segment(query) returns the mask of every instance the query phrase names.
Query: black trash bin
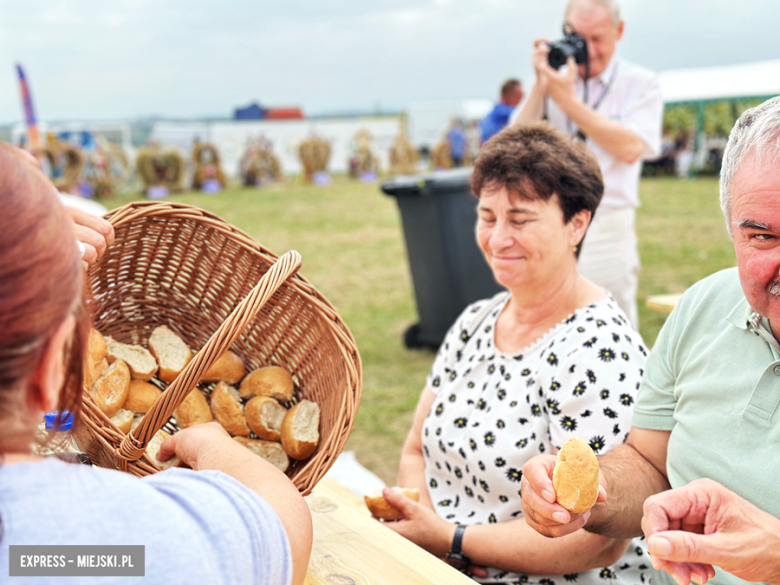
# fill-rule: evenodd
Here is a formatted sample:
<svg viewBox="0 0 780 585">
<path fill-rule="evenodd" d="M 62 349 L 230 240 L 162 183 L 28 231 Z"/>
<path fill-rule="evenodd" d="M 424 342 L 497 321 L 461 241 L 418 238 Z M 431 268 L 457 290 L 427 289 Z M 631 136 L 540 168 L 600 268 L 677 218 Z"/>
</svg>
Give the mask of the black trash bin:
<svg viewBox="0 0 780 585">
<path fill-rule="evenodd" d="M 404 336 L 405 345 L 410 348 L 440 345 L 448 329 L 467 305 L 478 300 L 491 297 L 501 290 L 476 243 L 475 230 L 477 200 L 471 192 L 470 185 L 471 168 L 462 168 L 415 176 L 400 176 L 381 185 L 383 193 L 396 197 L 400 210 L 420 321 L 407 329 Z"/>
</svg>

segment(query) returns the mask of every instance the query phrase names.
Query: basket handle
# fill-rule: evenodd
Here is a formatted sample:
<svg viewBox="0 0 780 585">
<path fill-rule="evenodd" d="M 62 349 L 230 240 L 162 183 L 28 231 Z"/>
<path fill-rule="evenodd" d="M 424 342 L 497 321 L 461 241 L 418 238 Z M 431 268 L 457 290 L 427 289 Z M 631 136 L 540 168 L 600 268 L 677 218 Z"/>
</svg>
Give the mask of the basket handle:
<svg viewBox="0 0 780 585">
<path fill-rule="evenodd" d="M 210 366 L 224 353 L 229 349 L 247 325 L 257 314 L 271 297 L 284 283 L 298 271 L 301 265 L 301 255 L 296 251 L 289 251 L 280 257 L 260 279 L 258 283 L 232 312 L 185 368 L 158 398 L 152 407 L 144 416 L 138 427 L 126 435 L 115 452 L 119 468 L 123 471 L 127 471 L 127 463 L 140 459 L 148 442 L 172 416 L 173 412 L 200 380 Z"/>
</svg>

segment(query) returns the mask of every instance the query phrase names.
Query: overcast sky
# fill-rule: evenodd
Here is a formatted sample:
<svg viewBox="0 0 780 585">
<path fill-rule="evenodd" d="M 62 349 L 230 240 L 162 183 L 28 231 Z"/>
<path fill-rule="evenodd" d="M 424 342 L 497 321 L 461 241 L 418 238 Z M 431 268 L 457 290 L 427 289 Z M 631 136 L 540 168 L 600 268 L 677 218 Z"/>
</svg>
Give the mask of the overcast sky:
<svg viewBox="0 0 780 585">
<path fill-rule="evenodd" d="M 529 85 L 534 80 L 529 59 L 533 38 L 559 38 L 565 0 L 161 0 L 0 0 L 0 123 L 22 121 L 22 110 L 14 66 L 18 61 L 26 70 L 39 120 L 95 119 L 126 119 L 153 115 L 175 117 L 230 116 L 234 108 L 255 101 L 267 107 L 297 105 L 309 113 L 347 110 L 400 109 L 412 102 L 468 98 L 494 98 L 503 79 L 516 75 Z M 622 0 L 626 30 L 618 51 L 625 57 L 657 71 L 674 68 L 728 64 L 779 58 L 780 0 Z"/>
</svg>

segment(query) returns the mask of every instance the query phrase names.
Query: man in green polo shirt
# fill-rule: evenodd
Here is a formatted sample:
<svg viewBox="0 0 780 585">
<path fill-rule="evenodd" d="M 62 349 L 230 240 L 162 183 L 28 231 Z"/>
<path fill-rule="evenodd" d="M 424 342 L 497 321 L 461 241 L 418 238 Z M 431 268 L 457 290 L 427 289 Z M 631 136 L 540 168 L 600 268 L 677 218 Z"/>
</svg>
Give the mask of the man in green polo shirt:
<svg viewBox="0 0 780 585">
<path fill-rule="evenodd" d="M 736 123 L 725 151 L 721 176 L 721 203 L 735 247 L 737 267 L 710 276 L 689 289 L 666 322 L 648 360 L 635 411 L 632 429 L 625 444 L 600 458 L 603 485 L 597 505 L 587 513 L 575 516 L 556 504 L 551 478 L 555 457 L 544 456 L 531 459 L 523 469 L 522 495 L 527 522 L 544 535 L 560 537 L 581 528 L 617 539 L 642 534 L 643 503 L 646 515 L 644 525 L 655 568 L 654 585 L 698 583 L 735 584 L 748 580 L 780 583 L 780 343 L 780 106 L 780 98 L 774 98 L 744 113 Z"/>
</svg>

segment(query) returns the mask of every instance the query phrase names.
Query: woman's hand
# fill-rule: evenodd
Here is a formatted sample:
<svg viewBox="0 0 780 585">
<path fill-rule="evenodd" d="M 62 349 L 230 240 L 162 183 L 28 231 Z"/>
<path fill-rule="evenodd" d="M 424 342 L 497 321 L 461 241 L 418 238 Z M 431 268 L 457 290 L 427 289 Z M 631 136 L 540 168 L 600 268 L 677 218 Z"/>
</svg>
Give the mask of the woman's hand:
<svg viewBox="0 0 780 585">
<path fill-rule="evenodd" d="M 403 513 L 405 519 L 395 522 L 385 522 L 386 526 L 431 553 L 439 557 L 444 557 L 450 550 L 456 526 L 439 517 L 434 511 L 421 504 L 406 497 L 390 488 L 385 488 L 382 493 L 388 502 Z"/>
<path fill-rule="evenodd" d="M 109 246 L 113 244 L 115 236 L 112 224 L 100 217 L 93 215 L 82 210 L 71 206 L 65 207 L 75 224 L 77 240 L 83 245 L 84 249 L 82 256 L 82 260 L 86 269 L 103 255 Z"/>
<path fill-rule="evenodd" d="M 452 524 L 441 518 L 431 509 L 402 495 L 390 488 L 385 488 L 382 493 L 388 502 L 403 513 L 405 519 L 395 522 L 384 522 L 385 526 L 438 557 L 447 562 L 446 555 L 450 551 L 457 525 Z M 487 577 L 487 572 L 483 567 L 472 565 L 466 569 L 471 574 L 478 577 Z"/>
<path fill-rule="evenodd" d="M 159 451 L 158 458 L 163 461 L 168 459 L 175 454 L 187 465 L 195 470 L 199 470 L 198 463 L 199 457 L 207 451 L 220 448 L 220 443 L 226 439 L 230 442 L 225 445 L 232 447 L 234 442 L 222 426 L 214 421 L 197 425 L 181 430 L 163 441 Z"/>
</svg>

